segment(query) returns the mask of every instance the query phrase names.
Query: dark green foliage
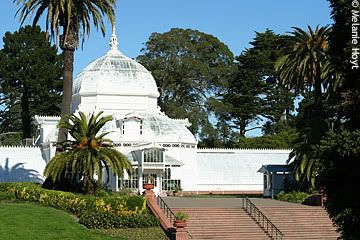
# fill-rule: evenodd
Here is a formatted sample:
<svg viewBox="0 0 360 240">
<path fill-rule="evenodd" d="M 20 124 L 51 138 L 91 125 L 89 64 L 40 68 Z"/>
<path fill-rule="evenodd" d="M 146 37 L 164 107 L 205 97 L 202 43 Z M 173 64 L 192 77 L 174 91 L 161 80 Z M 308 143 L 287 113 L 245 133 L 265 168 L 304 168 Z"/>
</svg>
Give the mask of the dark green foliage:
<svg viewBox="0 0 360 240">
<path fill-rule="evenodd" d="M 332 11 L 332 16 L 334 23 L 330 31 L 321 28 L 307 33 L 301 29 L 295 28 L 292 38 L 299 42 L 284 59 L 280 76 L 291 87 L 297 90 L 302 90 L 306 86 L 311 86 L 300 109 L 297 123 L 298 137 L 294 145 L 294 150 L 290 156 L 294 158 L 294 163 L 298 179 L 311 184 L 315 188 L 323 188 L 327 196 L 326 207 L 330 215 L 344 239 L 360 239 L 360 196 L 357 190 L 359 184 L 360 150 L 359 146 L 360 138 L 360 98 L 359 69 L 350 69 L 351 49 L 351 40 L 352 10 L 359 12 L 359 8 L 352 7 L 352 1 L 348 0 L 333 1 L 329 0 Z M 317 41 L 307 41 L 312 38 Z M 324 38 L 319 35 L 322 31 Z"/>
<path fill-rule="evenodd" d="M 282 43 L 286 50 L 285 54 L 277 61 L 275 68 L 279 76 L 281 82 L 290 89 L 300 92 L 309 91 L 313 93 L 314 111 L 315 109 L 313 116 L 317 117 L 321 116 L 322 110 L 322 89 L 326 89 L 326 83 L 330 81 L 332 77 L 331 75 L 332 65 L 327 54 L 329 42 L 328 41 L 330 28 L 317 26 L 314 30 L 309 25 L 307 31 L 293 26 L 294 30 L 288 35 L 284 37 Z"/>
<path fill-rule="evenodd" d="M 281 149 L 290 149 L 293 147 L 293 143 L 297 136 L 297 134 L 295 130 L 291 130 L 287 131 L 283 131 L 277 134 L 257 137 L 247 138 L 239 138 L 237 143 L 233 145 L 234 147 L 239 148 L 260 148 Z"/>
<path fill-rule="evenodd" d="M 257 128 L 261 128 L 261 123 L 266 122 L 271 125 L 283 119 L 286 123 L 286 117 L 293 108 L 294 95 L 280 84 L 274 69 L 275 62 L 284 53 L 279 46 L 279 42 L 283 37 L 278 35 L 267 29 L 264 33 L 256 33 L 254 40 L 250 43 L 252 47 L 247 49 L 236 58 L 238 62 L 236 73 L 232 75 L 229 85 L 222 97 L 221 103 L 216 103 L 212 106 L 218 110 L 219 118 L 225 120 L 231 128 L 239 130 L 240 136 L 244 136 L 247 131 Z"/>
<path fill-rule="evenodd" d="M 64 190 L 68 187 L 72 190 L 76 191 L 77 186 L 82 187 L 82 192 L 95 194 L 102 186 L 102 179 L 104 169 L 109 177 L 109 169 L 111 168 L 113 173 L 121 177 L 125 171 L 130 172 L 132 168 L 130 163 L 126 157 L 114 148 L 110 139 L 103 138 L 110 132 L 106 132 L 99 135 L 99 132 L 104 125 L 112 119 L 111 115 L 101 117 L 102 111 L 96 114 L 92 114 L 88 118 L 82 111 L 67 117 L 59 122 L 58 127 L 68 130 L 70 135 L 72 136 L 72 140 L 69 140 L 59 143 L 63 151 L 55 155 L 47 165 L 44 171 L 44 175 L 48 178 L 45 186 L 48 188 L 53 188 L 59 187 Z M 98 177 L 99 181 L 94 179 L 95 173 Z M 48 181 L 53 180 L 54 187 Z"/>
<path fill-rule="evenodd" d="M 39 27 L 33 27 L 27 26 L 13 33 L 7 32 L 3 38 L 4 46 L 0 51 L 0 105 L 5 108 L 0 110 L 0 132 L 22 132 L 22 138 L 28 138 L 33 136 L 34 130 L 32 123 L 32 117 L 35 115 L 54 115 L 60 113 L 62 64 L 62 58 L 58 55 L 56 46 L 52 46 L 46 37 L 46 33 L 41 31 Z"/>
<path fill-rule="evenodd" d="M 286 50 L 285 54 L 276 63 L 275 68 L 279 75 L 280 81 L 289 88 L 301 93 L 305 93 L 306 99 L 309 103 L 304 106 L 300 111 L 299 121 L 297 125 L 298 137 L 294 143 L 293 150 L 288 159 L 293 160 L 292 164 L 294 167 L 296 179 L 314 185 L 317 168 L 320 164 L 316 151 L 320 143 L 321 139 L 328 127 L 324 118 L 325 114 L 323 106 L 323 96 L 322 89 L 326 90 L 326 84 L 333 78 L 331 64 L 328 53 L 328 47 L 329 27 L 317 27 L 313 30 L 309 25 L 307 31 L 293 26 L 294 31 L 283 38 L 282 43 Z"/>
<path fill-rule="evenodd" d="M 282 191 L 276 195 L 276 199 L 281 201 L 285 201 L 295 203 L 303 203 L 305 199 L 309 197 L 311 195 L 309 194 L 304 192 L 300 192 L 294 191 L 286 193 L 287 192 Z"/>
<path fill-rule="evenodd" d="M 331 16 L 334 21 L 329 38 L 329 54 L 335 70 L 338 77 L 333 79 L 330 85 L 326 100 L 327 115 L 330 125 L 328 131 L 323 135 L 321 143 L 319 147 L 318 153 L 321 164 L 318 169 L 318 184 L 324 188 L 327 195 L 326 207 L 331 217 L 338 227 L 343 239 L 360 239 L 360 196 L 359 191 L 356 191 L 359 185 L 359 177 L 360 157 L 359 153 L 360 131 L 360 92 L 359 69 L 352 69 L 350 61 L 352 48 L 360 46 L 351 44 L 352 11 L 360 11 L 360 7 L 354 7 L 351 0 L 328 0 L 332 9 Z"/>
<path fill-rule="evenodd" d="M 232 73 L 233 65 L 233 55 L 227 46 L 214 36 L 194 30 L 174 28 L 167 32 L 163 33 L 153 33 L 142 50 L 143 54 L 137 57 L 137 60 L 147 68 L 153 75 L 160 90 L 159 105 L 166 114 L 173 118 L 188 118 L 192 125 L 190 128 L 193 134 L 205 131 L 205 126 L 210 125 L 209 118 L 208 98 L 217 96 L 227 84 L 228 79 Z"/>
<path fill-rule="evenodd" d="M 360 44 L 351 44 L 352 26 L 352 11 L 359 11 L 357 14 L 360 13 L 360 5 L 356 8 L 352 6 L 352 0 L 328 0 L 332 9 L 331 16 L 334 22 L 330 36 L 330 49 L 329 53 L 335 69 L 336 71 L 341 77 L 332 84 L 331 98 L 329 98 L 329 105 L 335 112 L 346 119 L 346 125 L 352 128 L 360 129 L 360 83 L 359 79 L 360 75 L 360 69 L 352 68 L 353 65 L 350 62 L 352 55 L 352 49 L 359 48 Z M 357 26 L 357 31 L 359 34 L 359 26 Z"/>
<path fill-rule="evenodd" d="M 123 216 L 119 216 L 111 213 L 105 212 L 99 213 L 87 212 L 80 217 L 79 222 L 88 228 L 102 229 L 119 228 L 127 227 L 132 228 L 143 228 L 150 227 L 159 226 L 160 222 L 156 217 L 147 212 L 137 215 Z"/>
<path fill-rule="evenodd" d="M 133 195 L 135 196 L 132 196 L 126 197 L 125 203 L 128 209 L 131 210 L 136 210 L 136 208 L 142 207 L 142 206 L 144 202 L 144 198 L 141 196 Z"/>
<path fill-rule="evenodd" d="M 1 192 L 0 190 L 0 203 L 3 202 L 12 202 L 16 200 L 16 199 L 13 193 L 7 192 Z"/>
<path fill-rule="evenodd" d="M 335 131 L 330 130 L 322 141 L 319 151 L 319 157 L 322 161 L 319 171 L 319 178 L 318 176 L 319 185 L 324 187 L 327 197 L 326 207 L 331 217 L 339 228 L 344 239 L 360 239 L 360 232 L 359 228 L 360 224 L 360 194 L 358 190 L 359 180 L 360 158 L 360 129 L 351 131 L 341 128 Z"/>
<path fill-rule="evenodd" d="M 21 145 L 22 141 L 22 133 L 20 132 L 9 132 L 2 135 L 0 135 L 0 145 L 7 146 L 12 146 Z M 1 122 L 0 125 L 2 124 Z"/>
<path fill-rule="evenodd" d="M 237 140 L 239 136 L 236 132 L 232 131 L 231 127 L 226 122 L 224 119 L 220 119 L 216 124 L 215 126 L 210 125 L 212 124 L 207 124 L 203 126 L 203 130 L 200 134 L 200 139 L 201 139 L 198 143 L 198 147 L 225 147 L 229 148 L 234 146 L 234 144 L 239 140 Z"/>
</svg>

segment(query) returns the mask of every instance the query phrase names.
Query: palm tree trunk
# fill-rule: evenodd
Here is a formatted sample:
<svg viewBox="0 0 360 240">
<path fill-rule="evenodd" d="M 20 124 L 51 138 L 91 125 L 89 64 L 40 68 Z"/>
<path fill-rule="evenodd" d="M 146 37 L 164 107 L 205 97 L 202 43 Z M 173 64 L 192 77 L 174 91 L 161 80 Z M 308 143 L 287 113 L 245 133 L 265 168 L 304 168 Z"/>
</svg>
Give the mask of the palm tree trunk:
<svg viewBox="0 0 360 240">
<path fill-rule="evenodd" d="M 70 108 L 72 97 L 73 72 L 74 54 L 74 50 L 66 49 L 63 50 L 64 65 L 63 78 L 64 76 L 63 83 L 63 93 L 62 100 L 61 117 L 63 118 L 65 114 L 70 114 Z M 59 128 L 58 142 L 62 142 L 66 140 L 67 138 L 67 130 L 63 128 Z"/>
<path fill-rule="evenodd" d="M 62 103 L 61 116 L 63 119 L 65 115 L 70 114 L 70 109 L 72 98 L 73 73 L 74 56 L 74 52 L 76 48 L 77 44 L 77 37 L 76 32 L 71 31 L 71 30 L 66 33 L 65 29 L 63 34 L 60 39 L 60 46 L 63 51 L 64 68 L 63 73 L 63 90 Z M 58 135 L 58 144 L 67 140 L 67 130 L 60 127 Z M 60 148 L 57 148 L 57 152 L 59 152 Z"/>
<path fill-rule="evenodd" d="M 317 66 L 316 68 L 316 72 L 314 84 L 314 91 L 315 109 L 315 116 L 317 117 L 321 117 L 322 113 L 322 92 L 321 88 L 322 86 L 321 81 L 321 77 L 320 66 Z"/>
</svg>

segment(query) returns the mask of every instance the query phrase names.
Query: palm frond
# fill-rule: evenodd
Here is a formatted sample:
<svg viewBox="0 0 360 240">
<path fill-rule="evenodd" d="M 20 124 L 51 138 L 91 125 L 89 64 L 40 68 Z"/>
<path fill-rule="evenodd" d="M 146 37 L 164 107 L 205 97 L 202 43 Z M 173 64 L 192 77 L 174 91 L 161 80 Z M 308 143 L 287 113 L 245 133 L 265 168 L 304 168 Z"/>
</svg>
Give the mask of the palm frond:
<svg viewBox="0 0 360 240">
<path fill-rule="evenodd" d="M 60 179 L 64 173 L 73 177 L 79 176 L 94 181 L 94 176 L 97 175 L 99 180 L 102 181 L 104 167 L 107 172 L 109 177 L 109 169 L 121 177 L 126 170 L 129 174 L 132 170 L 132 167 L 126 156 L 121 153 L 114 148 L 110 139 L 103 138 L 109 133 L 106 132 L 99 134 L 100 131 L 106 123 L 112 120 L 112 116 L 101 116 L 102 112 L 96 114 L 92 114 L 88 119 L 85 114 L 81 112 L 68 116 L 69 122 L 61 120 L 58 126 L 68 129 L 70 134 L 74 139 L 61 143 L 66 151 L 58 154 L 53 158 L 47 166 L 44 173 L 45 176 L 50 177 L 55 181 Z"/>
</svg>

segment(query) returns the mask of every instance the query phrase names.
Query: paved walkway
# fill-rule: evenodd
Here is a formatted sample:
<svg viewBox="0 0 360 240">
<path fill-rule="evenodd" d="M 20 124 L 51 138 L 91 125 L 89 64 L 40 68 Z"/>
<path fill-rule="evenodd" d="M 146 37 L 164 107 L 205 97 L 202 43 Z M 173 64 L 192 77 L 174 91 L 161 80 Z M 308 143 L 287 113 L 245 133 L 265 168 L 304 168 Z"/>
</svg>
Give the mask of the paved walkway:
<svg viewBox="0 0 360 240">
<path fill-rule="evenodd" d="M 304 206 L 304 205 L 293 203 L 282 201 L 270 199 L 266 198 L 267 199 L 261 198 L 249 198 L 253 204 L 254 203 L 257 207 L 267 206 L 266 207 L 276 206 L 287 207 Z"/>
<path fill-rule="evenodd" d="M 163 197 L 164 201 L 168 204 L 170 208 L 241 208 L 242 206 L 242 199 L 240 198 L 203 198 L 181 197 Z"/>
<path fill-rule="evenodd" d="M 242 198 L 204 198 L 182 197 L 163 197 L 164 201 L 168 204 L 170 208 L 242 208 Z M 255 205 L 259 207 L 264 206 L 280 206 L 284 207 L 299 206 L 299 204 L 292 203 L 281 201 L 269 199 L 257 198 L 249 198 Z"/>
</svg>

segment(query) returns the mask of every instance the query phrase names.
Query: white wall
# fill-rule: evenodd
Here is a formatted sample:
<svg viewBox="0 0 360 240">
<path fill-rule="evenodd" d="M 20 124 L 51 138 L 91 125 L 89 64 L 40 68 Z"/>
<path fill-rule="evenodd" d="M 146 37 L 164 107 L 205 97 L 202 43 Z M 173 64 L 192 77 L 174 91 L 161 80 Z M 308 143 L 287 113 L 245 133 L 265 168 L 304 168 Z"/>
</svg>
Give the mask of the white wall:
<svg viewBox="0 0 360 240">
<path fill-rule="evenodd" d="M 166 154 L 182 162 L 184 165 L 180 167 L 171 167 L 171 179 L 181 179 L 181 188 L 185 191 L 196 191 L 197 182 L 196 184 L 197 176 L 198 172 L 196 162 L 196 149 L 190 148 L 170 148 L 166 150 Z"/>
<path fill-rule="evenodd" d="M 0 147 L 0 182 L 43 182 L 44 178 L 43 174 L 46 164 L 45 160 L 43 159 L 41 149 L 38 147 L 8 147 Z"/>
<path fill-rule="evenodd" d="M 291 150 L 285 149 L 284 150 L 278 149 L 199 149 L 197 153 L 197 180 L 193 181 L 197 183 L 197 191 L 263 191 L 263 174 L 257 172 L 263 165 L 272 164 L 286 164 L 286 161 Z"/>
</svg>

